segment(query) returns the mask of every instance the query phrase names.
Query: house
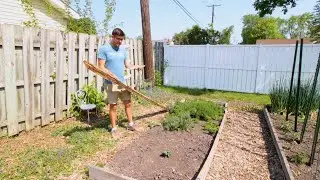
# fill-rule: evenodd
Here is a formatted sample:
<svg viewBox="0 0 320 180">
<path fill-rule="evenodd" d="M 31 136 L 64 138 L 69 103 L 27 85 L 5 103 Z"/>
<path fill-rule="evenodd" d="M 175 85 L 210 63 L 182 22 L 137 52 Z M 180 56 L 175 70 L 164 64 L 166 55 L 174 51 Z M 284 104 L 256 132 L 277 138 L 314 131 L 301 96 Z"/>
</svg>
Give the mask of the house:
<svg viewBox="0 0 320 180">
<path fill-rule="evenodd" d="M 57 10 L 60 9 L 66 9 L 67 5 L 63 1 L 59 0 L 31 0 L 33 7 L 36 19 L 37 19 L 41 28 L 56 30 L 64 30 L 66 26 L 67 22 L 66 16 L 65 18 L 63 14 Z M 32 20 L 29 14 L 25 13 L 24 7 L 20 0 L 0 0 L 0 24 L 5 24 L 22 25 L 23 27 L 24 22 Z M 72 17 L 77 19 L 80 18 L 79 14 L 75 11 L 73 9 L 69 8 L 70 13 Z M 49 9 L 45 2 L 50 2 L 50 7 L 54 7 Z"/>
<path fill-rule="evenodd" d="M 296 39 L 258 39 L 260 40 L 256 40 L 256 44 L 268 45 L 275 44 L 294 44 L 296 43 Z M 311 44 L 313 43 L 309 41 L 311 40 L 305 39 L 303 41 L 304 44 Z M 300 44 L 300 39 L 299 42 Z"/>
</svg>

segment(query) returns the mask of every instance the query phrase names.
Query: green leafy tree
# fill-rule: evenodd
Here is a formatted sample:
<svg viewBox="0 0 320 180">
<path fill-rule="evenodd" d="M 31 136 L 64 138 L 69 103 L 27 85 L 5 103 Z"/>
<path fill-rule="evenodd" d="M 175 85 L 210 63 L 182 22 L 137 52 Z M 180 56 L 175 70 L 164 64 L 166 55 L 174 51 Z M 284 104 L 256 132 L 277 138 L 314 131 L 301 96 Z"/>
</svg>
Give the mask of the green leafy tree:
<svg viewBox="0 0 320 180">
<path fill-rule="evenodd" d="M 69 31 L 71 31 L 77 33 L 93 34 L 97 34 L 96 26 L 94 21 L 92 19 L 88 18 L 81 18 L 79 19 L 70 19 L 67 25 L 68 32 Z"/>
<path fill-rule="evenodd" d="M 288 34 L 289 38 L 294 39 L 308 37 L 310 34 L 311 22 L 312 18 L 312 14 L 310 13 L 304 13 L 304 14 L 296 16 L 291 16 L 287 21 L 287 33 L 285 34 Z"/>
<path fill-rule="evenodd" d="M 234 26 L 231 26 L 222 30 L 219 42 L 219 44 L 230 44 L 231 35 L 233 34 L 234 30 Z"/>
<path fill-rule="evenodd" d="M 242 37 L 243 41 L 242 44 L 255 44 L 257 39 L 276 39 L 285 38 L 284 34 L 282 34 L 279 28 L 279 23 L 277 19 L 272 17 L 264 17 L 262 18 L 257 15 L 245 15 L 243 18 L 243 22 Z"/>
<path fill-rule="evenodd" d="M 311 23 L 310 34 L 311 39 L 317 43 L 320 43 L 320 0 L 318 0 L 315 6 L 314 5 L 314 10 Z"/>
<path fill-rule="evenodd" d="M 230 44 L 230 39 L 231 35 L 233 32 L 233 26 L 226 28 L 220 32 L 216 30 L 215 31 L 212 25 L 211 26 L 210 24 L 208 28 L 202 28 L 197 25 L 192 26 L 192 28 L 189 28 L 184 31 L 175 34 L 173 38 L 174 44 L 187 45 L 210 44 Z"/>
<path fill-rule="evenodd" d="M 296 1 L 298 0 L 255 0 L 254 4 L 252 5 L 254 6 L 256 11 L 258 11 L 259 16 L 262 17 L 263 17 L 268 14 L 272 14 L 276 7 L 281 7 L 284 14 L 285 14 L 288 12 L 288 8 L 292 8 L 296 6 Z"/>
</svg>

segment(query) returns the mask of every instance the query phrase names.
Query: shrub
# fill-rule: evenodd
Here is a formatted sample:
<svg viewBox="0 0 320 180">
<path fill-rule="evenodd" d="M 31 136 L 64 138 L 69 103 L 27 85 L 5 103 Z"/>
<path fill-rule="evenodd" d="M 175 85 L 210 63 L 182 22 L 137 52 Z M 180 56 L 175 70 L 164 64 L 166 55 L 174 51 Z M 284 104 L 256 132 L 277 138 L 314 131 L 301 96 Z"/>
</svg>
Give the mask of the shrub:
<svg viewBox="0 0 320 180">
<path fill-rule="evenodd" d="M 213 134 L 217 132 L 219 128 L 219 123 L 218 125 L 217 120 L 221 120 L 223 116 L 224 112 L 222 107 L 213 102 L 202 100 L 191 100 L 193 101 L 180 102 L 176 103 L 174 107 L 169 111 L 169 115 L 166 118 L 162 124 L 165 130 L 173 131 L 178 130 L 186 131 L 193 127 L 194 124 L 200 121 L 206 121 L 207 123 L 203 129 L 207 131 L 211 134 Z"/>
<path fill-rule="evenodd" d="M 193 101 L 182 102 L 178 102 L 170 111 L 170 113 L 175 115 L 178 116 L 184 115 L 186 112 L 189 113 L 191 118 L 195 118 L 206 121 L 213 120 L 221 120 L 224 112 L 222 107 L 213 102 L 202 100 L 191 100 Z"/>
<path fill-rule="evenodd" d="M 306 164 L 308 161 L 308 156 L 307 154 L 302 152 L 300 152 L 296 153 L 297 154 L 291 156 L 290 158 L 289 156 L 289 161 L 297 164 Z"/>
</svg>

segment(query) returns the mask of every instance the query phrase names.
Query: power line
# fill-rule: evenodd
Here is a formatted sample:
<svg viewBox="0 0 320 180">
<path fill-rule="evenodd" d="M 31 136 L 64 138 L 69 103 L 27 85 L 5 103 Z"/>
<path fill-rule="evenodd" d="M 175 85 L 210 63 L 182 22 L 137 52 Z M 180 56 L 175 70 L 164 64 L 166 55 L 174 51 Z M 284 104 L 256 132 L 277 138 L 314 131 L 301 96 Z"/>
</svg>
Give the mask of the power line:
<svg viewBox="0 0 320 180">
<path fill-rule="evenodd" d="M 172 0 L 188 15 L 196 24 L 197 24 L 202 27 L 201 23 L 191 15 L 191 13 L 177 0 Z"/>
</svg>

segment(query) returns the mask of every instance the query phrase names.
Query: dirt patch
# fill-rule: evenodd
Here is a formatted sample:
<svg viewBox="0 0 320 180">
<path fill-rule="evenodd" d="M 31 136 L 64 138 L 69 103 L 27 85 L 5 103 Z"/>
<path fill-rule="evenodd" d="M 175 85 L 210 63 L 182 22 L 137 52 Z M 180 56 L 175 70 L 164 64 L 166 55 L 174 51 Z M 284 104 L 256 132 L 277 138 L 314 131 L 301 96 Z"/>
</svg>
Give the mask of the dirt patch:
<svg viewBox="0 0 320 180">
<path fill-rule="evenodd" d="M 284 175 L 281 166 L 280 161 L 278 157 L 267 125 L 261 113 L 256 113 L 239 111 L 227 112 L 227 120 L 219 142 L 215 156 L 207 179 L 284 179 Z"/>
<path fill-rule="evenodd" d="M 311 150 L 312 146 L 315 127 L 316 122 L 316 118 L 314 114 L 310 117 L 312 117 L 308 122 L 306 127 L 306 131 L 302 143 L 298 144 L 294 139 L 300 139 L 300 135 L 302 127 L 302 119 L 298 120 L 298 131 L 296 134 L 294 131 L 294 116 L 289 116 L 289 121 L 285 121 L 285 115 L 276 115 L 270 113 L 276 130 L 288 161 L 292 172 L 295 179 L 299 180 L 312 179 L 320 179 L 320 168 L 317 166 L 320 164 L 319 155 L 319 145 L 318 143 L 314 162 L 311 166 L 307 165 L 311 154 Z M 295 158 L 296 162 L 292 162 Z M 298 160 L 301 163 L 297 163 Z"/>
<path fill-rule="evenodd" d="M 201 123 L 199 123 L 189 132 L 168 131 L 164 131 L 162 126 L 157 126 L 144 133 L 143 135 L 126 148 L 116 154 L 112 160 L 107 163 L 107 168 L 133 178 L 142 179 L 190 179 L 195 176 L 207 155 L 214 137 L 203 132 Z M 161 156 L 162 153 L 166 154 L 170 157 L 165 157 Z"/>
</svg>

